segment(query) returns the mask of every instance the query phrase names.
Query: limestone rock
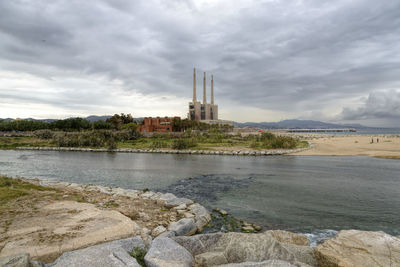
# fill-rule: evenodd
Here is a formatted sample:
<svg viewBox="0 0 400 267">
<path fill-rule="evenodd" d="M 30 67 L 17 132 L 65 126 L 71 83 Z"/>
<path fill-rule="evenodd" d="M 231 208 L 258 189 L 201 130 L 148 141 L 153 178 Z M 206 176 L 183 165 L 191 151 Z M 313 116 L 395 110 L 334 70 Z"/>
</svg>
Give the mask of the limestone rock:
<svg viewBox="0 0 400 267">
<path fill-rule="evenodd" d="M 302 246 L 308 246 L 310 245 L 308 240 L 306 236 L 304 235 L 290 232 L 281 230 L 271 230 L 264 232 L 271 234 L 278 242 L 292 244 Z"/>
<path fill-rule="evenodd" d="M 30 255 L 27 253 L 23 253 L 25 254 L 19 254 L 0 258 L 0 266 L 9 267 L 30 267 Z"/>
<path fill-rule="evenodd" d="M 198 230 L 200 232 L 202 231 L 204 226 L 208 224 L 211 220 L 211 216 L 210 214 L 204 207 L 197 203 L 193 204 L 189 207 L 190 212 L 194 214 L 195 218 L 195 222 Z"/>
<path fill-rule="evenodd" d="M 166 231 L 164 232 L 157 237 L 167 237 L 169 238 L 177 236 L 175 235 L 177 234 L 173 231 Z"/>
<path fill-rule="evenodd" d="M 163 233 L 167 231 L 167 230 L 163 225 L 162 227 L 161 225 L 157 227 L 152 230 L 151 235 L 154 237 L 156 237 Z"/>
<path fill-rule="evenodd" d="M 185 198 L 173 198 L 165 200 L 165 206 L 168 208 L 176 207 L 184 204 L 187 205 L 189 205 L 193 203 L 193 201 L 189 199 Z"/>
<path fill-rule="evenodd" d="M 400 239 L 382 232 L 374 232 L 354 230 L 341 230 L 337 236 L 315 247 L 315 256 L 317 261 L 320 266 L 336 266 L 340 267 L 361 266 L 369 267 L 370 266 L 400 266 Z"/>
<path fill-rule="evenodd" d="M 189 251 L 193 256 L 207 252 L 207 250 L 217 242 L 223 234 L 221 233 L 215 233 L 211 234 L 202 234 L 191 236 L 181 236 L 173 237 L 172 239 L 179 244 Z"/>
<path fill-rule="evenodd" d="M 19 224 L 19 228 L 10 227 L 8 234 L 11 241 L 7 242 L 0 252 L 0 257 L 7 256 L 19 253 L 28 253 L 35 258 L 51 258 L 63 252 L 85 247 L 107 241 L 125 238 L 139 233 L 140 227 L 133 221 L 119 212 L 114 210 L 101 210 L 95 207 L 93 204 L 70 201 L 58 201 L 43 207 L 43 211 L 48 211 L 49 216 L 41 217 L 32 217 L 23 224 Z M 45 231 L 50 234 L 55 235 L 67 235 L 71 234 L 71 237 L 64 239 L 60 246 L 53 242 L 34 242 L 37 230 Z"/>
<path fill-rule="evenodd" d="M 279 260 L 266 260 L 268 261 L 256 262 L 248 262 L 238 263 L 219 265 L 216 267 L 297 267 L 300 265 L 294 265 L 288 262 Z"/>
<path fill-rule="evenodd" d="M 180 205 L 173 208 L 173 209 L 178 211 L 180 210 L 184 210 L 188 207 L 187 206 L 186 204 L 182 204 Z"/>
<path fill-rule="evenodd" d="M 305 246 L 299 246 L 291 244 L 281 244 L 269 233 L 256 234 L 234 233 L 221 233 L 217 235 L 199 235 L 191 237 L 179 237 L 173 238 L 195 256 L 196 265 L 201 266 L 211 266 L 232 263 L 246 263 L 253 264 L 253 262 L 259 262 L 273 260 L 279 260 L 286 262 L 284 266 L 291 266 L 287 264 L 292 264 L 296 266 L 316 266 L 312 248 Z M 256 266 L 269 266 L 267 265 L 253 265 Z"/>
<path fill-rule="evenodd" d="M 228 262 L 227 258 L 224 252 L 220 251 L 215 251 L 217 252 L 208 252 L 200 254 L 196 256 L 195 257 L 195 265 L 199 267 L 203 267 L 214 266 L 218 265 L 227 264 Z"/>
<path fill-rule="evenodd" d="M 162 237 L 157 237 L 152 243 L 151 247 L 147 253 L 144 259 L 145 259 L 146 266 L 151 267 L 190 267 L 194 265 L 194 260 L 191 254 L 184 248 L 170 238 Z"/>
<path fill-rule="evenodd" d="M 68 267 L 72 266 L 79 267 L 100 267 L 105 266 L 116 267 L 125 266 L 140 267 L 136 260 L 128 254 L 135 248 L 138 247 L 144 249 L 144 245 L 140 237 L 134 237 L 106 243 L 86 248 L 65 253 L 53 263 L 48 265 L 50 267 Z"/>
<path fill-rule="evenodd" d="M 298 245 L 281 243 L 281 245 L 294 255 L 297 261 L 300 262 L 308 264 L 309 266 L 313 266 L 317 267 L 318 265 L 315 258 L 314 254 L 314 250 L 312 247 L 308 246 L 300 246 Z"/>
<path fill-rule="evenodd" d="M 184 218 L 176 222 L 174 222 L 169 225 L 168 228 L 169 231 L 174 231 L 177 236 L 185 236 L 192 235 L 197 232 L 197 227 L 194 220 L 190 218 Z"/>
</svg>

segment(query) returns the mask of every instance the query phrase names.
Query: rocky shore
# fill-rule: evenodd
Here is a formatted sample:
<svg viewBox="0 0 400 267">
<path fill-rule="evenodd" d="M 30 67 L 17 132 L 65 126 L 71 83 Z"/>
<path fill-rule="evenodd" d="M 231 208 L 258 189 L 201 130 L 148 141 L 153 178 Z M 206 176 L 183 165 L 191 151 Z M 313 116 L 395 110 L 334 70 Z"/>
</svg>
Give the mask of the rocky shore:
<svg viewBox="0 0 400 267">
<path fill-rule="evenodd" d="M 132 149 L 128 148 L 112 149 L 113 150 L 105 149 L 79 148 L 71 147 L 17 147 L 18 150 L 34 150 L 57 151 L 68 151 L 91 152 L 113 152 L 136 153 L 149 153 L 172 154 L 177 154 L 216 155 L 246 156 L 259 156 L 282 155 L 286 154 L 297 153 L 308 149 L 312 146 L 310 142 L 309 147 L 305 148 L 289 149 L 267 150 L 236 150 L 232 151 L 224 150 L 182 150 L 160 149 Z"/>
<path fill-rule="evenodd" d="M 22 216 L 18 211 L 13 216 L 18 219 L 9 224 L 0 241 L 0 266 L 149 266 L 153 267 L 172 266 L 280 266 L 284 267 L 335 266 L 400 266 L 400 239 L 381 232 L 373 232 L 353 230 L 341 230 L 337 236 L 311 248 L 306 235 L 278 230 L 271 230 L 258 233 L 220 232 L 208 234 L 201 234 L 203 228 L 211 222 L 210 212 L 201 205 L 186 198 L 180 198 L 170 193 L 130 190 L 93 185 L 84 185 L 34 179 L 25 181 L 54 190 L 58 194 L 53 198 L 46 198 L 48 194 L 46 190 L 42 201 L 33 208 L 31 214 Z M 86 196 L 85 200 L 71 201 L 69 197 L 77 192 Z M 226 210 L 215 210 L 223 216 L 227 216 Z M 39 237 L 44 240 L 37 240 L 33 237 Z"/>
</svg>

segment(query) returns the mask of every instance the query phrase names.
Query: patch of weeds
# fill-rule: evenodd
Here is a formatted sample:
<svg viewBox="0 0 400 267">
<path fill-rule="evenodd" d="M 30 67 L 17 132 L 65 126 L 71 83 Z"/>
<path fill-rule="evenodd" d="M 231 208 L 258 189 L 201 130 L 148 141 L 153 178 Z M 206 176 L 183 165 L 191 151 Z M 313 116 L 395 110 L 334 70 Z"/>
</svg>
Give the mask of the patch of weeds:
<svg viewBox="0 0 400 267">
<path fill-rule="evenodd" d="M 144 248 L 139 247 L 135 247 L 129 254 L 134 258 L 136 259 L 138 263 L 142 266 L 145 266 L 145 263 L 144 258 L 147 252 Z"/>
<path fill-rule="evenodd" d="M 165 211 L 169 211 L 169 209 L 165 208 L 160 208 L 160 211 L 167 212 Z"/>
<path fill-rule="evenodd" d="M 74 214 L 79 213 L 79 211 L 75 209 L 74 210 L 70 210 L 66 213 Z"/>
<path fill-rule="evenodd" d="M 103 207 L 108 208 L 112 208 L 112 207 L 116 208 L 114 207 L 119 207 L 119 204 L 113 201 L 109 201 L 109 202 L 104 203 Z"/>
</svg>

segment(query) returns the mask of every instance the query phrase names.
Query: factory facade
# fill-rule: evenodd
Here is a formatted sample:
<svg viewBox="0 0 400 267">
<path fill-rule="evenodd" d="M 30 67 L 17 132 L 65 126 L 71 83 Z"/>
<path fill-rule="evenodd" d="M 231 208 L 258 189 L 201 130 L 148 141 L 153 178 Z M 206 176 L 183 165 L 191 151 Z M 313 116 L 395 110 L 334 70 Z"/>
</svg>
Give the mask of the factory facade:
<svg viewBox="0 0 400 267">
<path fill-rule="evenodd" d="M 192 102 L 189 102 L 189 108 L 188 119 L 192 120 L 201 121 L 214 121 L 218 120 L 218 105 L 214 105 L 214 86 L 213 75 L 211 75 L 211 99 L 210 104 L 207 103 L 206 84 L 206 74 L 204 71 L 203 84 L 203 103 L 197 101 L 196 90 L 196 69 L 194 69 L 193 74 L 193 98 Z"/>
</svg>

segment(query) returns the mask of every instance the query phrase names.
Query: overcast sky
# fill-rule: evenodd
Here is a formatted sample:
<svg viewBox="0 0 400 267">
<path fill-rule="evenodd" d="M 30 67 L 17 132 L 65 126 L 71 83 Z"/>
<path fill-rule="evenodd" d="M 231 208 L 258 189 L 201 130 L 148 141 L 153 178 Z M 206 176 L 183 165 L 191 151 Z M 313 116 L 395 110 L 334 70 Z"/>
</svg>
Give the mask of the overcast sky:
<svg viewBox="0 0 400 267">
<path fill-rule="evenodd" d="M 400 0 L 373 1 L 369 0 L 300 0 L 296 1 L 262 0 L 109 0 L 87 1 L 77 0 L 0 1 L 0 117 L 64 118 L 74 116 L 100 115 L 119 113 L 131 113 L 135 116 L 186 116 L 189 102 L 192 97 L 192 79 L 193 67 L 198 68 L 198 98 L 202 99 L 202 72 L 207 71 L 208 90 L 211 73 L 215 81 L 215 101 L 219 106 L 220 118 L 238 121 L 278 121 L 284 119 L 307 119 L 381 126 L 400 126 Z"/>
</svg>

